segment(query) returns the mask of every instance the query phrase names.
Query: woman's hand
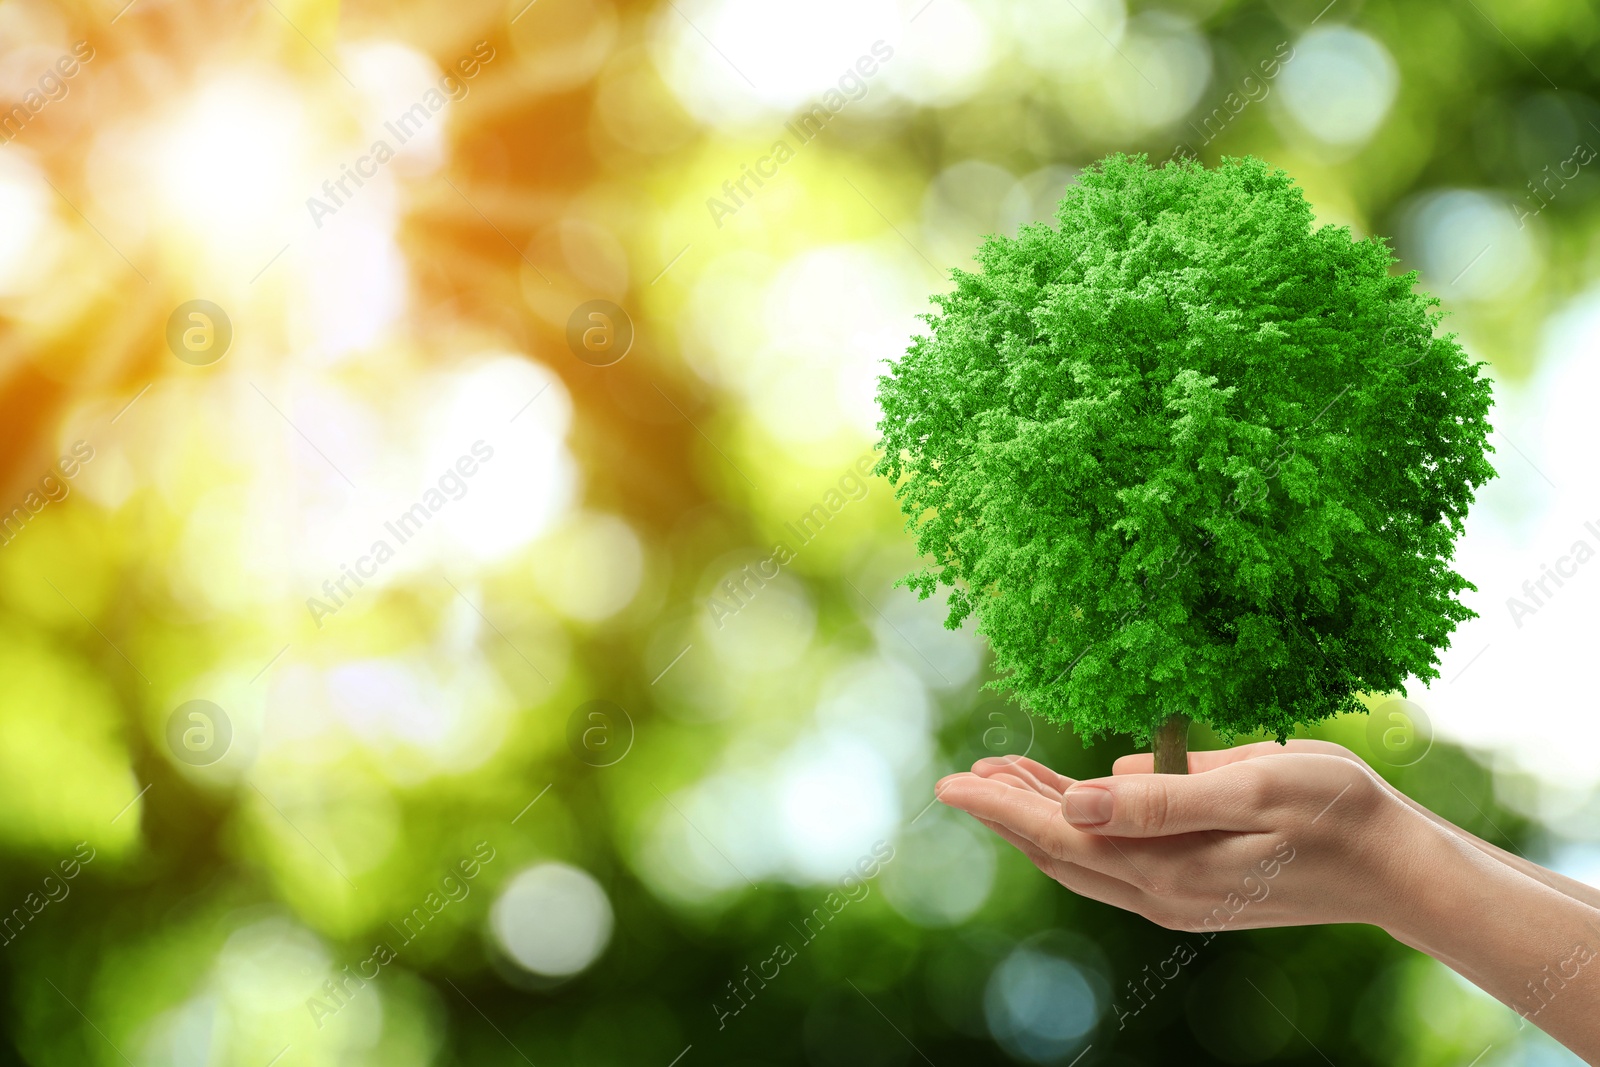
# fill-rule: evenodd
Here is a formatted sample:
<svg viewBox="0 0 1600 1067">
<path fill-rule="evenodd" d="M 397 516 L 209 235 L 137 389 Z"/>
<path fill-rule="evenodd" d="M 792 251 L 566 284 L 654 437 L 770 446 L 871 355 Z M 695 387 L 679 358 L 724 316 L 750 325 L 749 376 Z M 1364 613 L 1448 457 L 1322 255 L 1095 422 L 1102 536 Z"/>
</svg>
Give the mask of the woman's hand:
<svg viewBox="0 0 1600 1067">
<path fill-rule="evenodd" d="M 972 813 L 1025 853 L 1043 871 L 1077 893 L 1135 912 L 1169 929 L 1196 931 L 1357 921 L 1388 925 L 1403 904 L 1389 888 L 1395 872 L 1406 863 L 1405 845 L 1423 820 L 1360 762 L 1321 752 L 1284 752 L 1194 754 L 1212 768 L 1186 776 L 1137 773 L 1141 757 L 1126 757 L 1112 777 L 1077 783 L 1028 758 L 1007 757 L 982 761 L 971 773 L 948 776 L 936 787 L 939 800 Z"/>
<path fill-rule="evenodd" d="M 1384 783 L 1390 794 L 1417 813 L 1490 857 L 1591 907 L 1600 908 L 1600 889 L 1552 871 L 1475 836 Z M 1267 741 L 1218 750 L 1208 750 L 1188 753 L 1190 774 L 1212 770 L 1239 761 L 1288 752 L 1330 755 L 1345 759 L 1370 770 L 1367 764 L 1351 750 L 1335 743 L 1306 739 L 1293 739 L 1284 744 Z M 1120 757 L 1113 765 L 1113 775 L 1153 772 L 1153 756 L 1147 752 Z M 987 774 L 984 760 L 973 767 L 974 773 Z"/>
<path fill-rule="evenodd" d="M 980 761 L 973 770 L 940 780 L 936 797 L 972 814 L 1020 849 L 1045 873 L 1079 894 L 1132 911 L 1170 929 L 1197 932 L 1352 921 L 1377 924 L 1404 943 L 1436 958 L 1555 1037 L 1589 1063 L 1600 1064 L 1600 910 L 1593 906 L 1600 893 L 1479 840 L 1395 792 L 1348 750 L 1323 742 L 1302 741 L 1190 754 L 1190 775 L 1152 775 L 1150 755 L 1123 757 L 1110 777 L 1077 783 L 1028 758 L 1004 757 Z"/>
</svg>

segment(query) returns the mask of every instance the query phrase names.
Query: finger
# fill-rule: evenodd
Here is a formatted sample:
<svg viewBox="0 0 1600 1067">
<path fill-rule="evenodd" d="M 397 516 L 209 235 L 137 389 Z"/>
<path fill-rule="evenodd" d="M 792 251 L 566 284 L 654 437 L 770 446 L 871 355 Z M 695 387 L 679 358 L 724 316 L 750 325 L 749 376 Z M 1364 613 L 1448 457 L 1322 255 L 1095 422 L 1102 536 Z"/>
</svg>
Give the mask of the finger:
<svg viewBox="0 0 1600 1067">
<path fill-rule="evenodd" d="M 1275 793 L 1293 789 L 1276 770 L 1286 765 L 1276 761 L 1244 760 L 1202 774 L 1122 774 L 1073 785 L 1063 796 L 1062 811 L 1067 822 L 1079 830 L 1113 837 L 1158 837 L 1205 831 L 1252 831 L 1268 829 L 1267 802 Z"/>
<path fill-rule="evenodd" d="M 1246 760 L 1275 754 L 1294 753 L 1308 753 L 1336 755 L 1357 762 L 1362 762 L 1355 754 L 1343 746 L 1324 741 L 1309 739 L 1293 739 L 1284 744 L 1268 741 L 1215 750 L 1193 751 L 1188 753 L 1188 768 L 1190 773 L 1201 773 Z M 1113 765 L 1113 775 L 1153 773 L 1153 753 L 1135 753 L 1118 758 Z"/>
<path fill-rule="evenodd" d="M 1015 788 L 1031 792 L 1040 792 L 1033 783 L 1015 775 L 1007 773 L 1000 773 L 986 776 L 987 780 L 1002 783 Z"/>
<path fill-rule="evenodd" d="M 1015 833 L 1000 823 L 973 816 L 982 824 L 1012 845 L 1029 858 L 1041 871 L 1054 877 L 1053 865 L 1055 861 L 1030 840 Z"/>
<path fill-rule="evenodd" d="M 1136 887 L 1123 880 L 1070 862 L 1059 860 L 1038 848 L 1033 842 L 1016 834 L 1002 825 L 979 818 L 980 822 L 1021 851 L 1043 873 L 1076 894 L 1130 911 L 1136 911 L 1146 899 L 1145 894 Z"/>
<path fill-rule="evenodd" d="M 966 772 L 957 772 L 939 779 L 934 785 L 935 800 L 948 804 L 947 795 L 951 786 L 963 779 L 969 777 L 975 777 Z"/>
<path fill-rule="evenodd" d="M 1188 752 L 1188 773 L 1201 773 L 1244 760 L 1285 751 L 1285 747 L 1272 741 L 1266 741 L 1226 749 L 1195 751 Z M 1148 752 L 1140 752 L 1121 757 L 1113 763 L 1113 775 L 1154 773 L 1153 754 Z"/>
<path fill-rule="evenodd" d="M 1056 799 L 1075 781 L 1036 761 L 1022 756 L 986 757 L 973 765 L 973 773 L 983 777 L 991 777 L 1001 774 L 1007 774 L 1024 779 L 1030 786 L 1043 795 Z"/>
<path fill-rule="evenodd" d="M 1068 829 L 1062 818 L 1060 802 L 1030 789 L 1021 789 L 1001 781 L 972 774 L 962 773 L 948 776 L 936 784 L 936 796 L 941 802 L 968 812 L 981 820 L 999 823 L 1018 835 L 1030 839 L 1038 846 L 1053 853 L 1049 843 Z"/>
<path fill-rule="evenodd" d="M 1053 859 L 1127 883 L 1141 890 L 1152 883 L 1147 873 L 1152 862 L 1163 862 L 1166 856 L 1165 842 L 1119 841 L 1093 828 L 1080 830 L 1063 819 L 1063 805 L 1032 792 L 971 774 L 954 774 L 942 780 L 935 789 L 939 799 L 986 822 L 998 824 Z"/>
</svg>

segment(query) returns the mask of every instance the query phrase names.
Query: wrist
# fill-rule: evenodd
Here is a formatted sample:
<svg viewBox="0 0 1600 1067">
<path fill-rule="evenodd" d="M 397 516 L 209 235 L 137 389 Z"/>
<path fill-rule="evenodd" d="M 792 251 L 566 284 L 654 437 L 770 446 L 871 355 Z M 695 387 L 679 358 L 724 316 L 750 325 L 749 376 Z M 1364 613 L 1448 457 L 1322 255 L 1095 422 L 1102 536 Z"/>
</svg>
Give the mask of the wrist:
<svg viewBox="0 0 1600 1067">
<path fill-rule="evenodd" d="M 1481 923 L 1505 910 L 1505 903 L 1528 877 L 1488 856 L 1460 837 L 1419 816 L 1387 858 L 1383 878 L 1386 897 L 1373 922 L 1400 942 L 1450 964 L 1462 949 L 1461 938 L 1485 935 Z"/>
<path fill-rule="evenodd" d="M 1415 948 L 1431 938 L 1456 905 L 1455 895 L 1462 885 L 1472 883 L 1466 853 L 1472 851 L 1456 837 L 1416 811 L 1390 797 L 1371 818 L 1363 819 L 1355 842 L 1359 854 L 1355 866 L 1364 873 L 1364 881 L 1371 891 L 1362 895 L 1360 921 L 1380 927 L 1401 942 Z"/>
</svg>

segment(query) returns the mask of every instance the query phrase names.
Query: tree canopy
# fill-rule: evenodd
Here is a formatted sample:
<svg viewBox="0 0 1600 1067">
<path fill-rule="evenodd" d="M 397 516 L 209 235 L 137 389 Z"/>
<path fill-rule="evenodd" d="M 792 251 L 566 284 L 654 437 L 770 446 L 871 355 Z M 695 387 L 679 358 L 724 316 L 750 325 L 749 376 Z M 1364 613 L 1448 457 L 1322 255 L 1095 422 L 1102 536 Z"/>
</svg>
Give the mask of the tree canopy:
<svg viewBox="0 0 1600 1067">
<path fill-rule="evenodd" d="M 1063 196 L 1055 220 L 983 241 L 977 272 L 959 271 L 920 335 L 880 381 L 882 456 L 877 471 L 891 479 L 927 568 L 905 579 L 924 599 L 949 586 L 950 628 L 974 614 L 1008 686 L 1029 710 L 1075 726 L 1086 739 L 1108 730 L 1146 737 L 1173 713 L 1209 722 L 1219 733 L 1274 732 L 1357 708 L 1356 693 L 1403 691 L 1406 678 L 1437 678 L 1438 651 L 1470 612 L 1456 597 L 1471 586 L 1450 564 L 1474 490 L 1495 474 L 1486 457 L 1491 385 L 1451 334 L 1438 334 L 1438 300 L 1414 289 L 1416 273 L 1391 274 L 1395 258 L 1381 237 L 1356 239 L 1346 226 L 1316 226 L 1309 203 L 1287 174 L 1256 158 L 1226 159 L 1214 170 L 1184 159 L 1153 168 L 1143 156 L 1116 155 L 1085 171 Z"/>
</svg>

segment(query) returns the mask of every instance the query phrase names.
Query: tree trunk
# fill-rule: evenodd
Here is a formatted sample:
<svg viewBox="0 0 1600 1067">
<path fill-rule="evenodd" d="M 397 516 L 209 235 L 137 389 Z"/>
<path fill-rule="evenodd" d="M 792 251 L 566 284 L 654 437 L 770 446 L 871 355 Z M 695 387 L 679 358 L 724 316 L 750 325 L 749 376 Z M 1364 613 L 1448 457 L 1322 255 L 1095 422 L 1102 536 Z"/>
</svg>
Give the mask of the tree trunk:
<svg viewBox="0 0 1600 1067">
<path fill-rule="evenodd" d="M 1154 757 L 1154 772 L 1159 773 L 1188 774 L 1187 759 L 1187 741 L 1190 719 L 1186 715 L 1174 714 L 1155 730 L 1152 740 L 1152 749 Z"/>
</svg>

